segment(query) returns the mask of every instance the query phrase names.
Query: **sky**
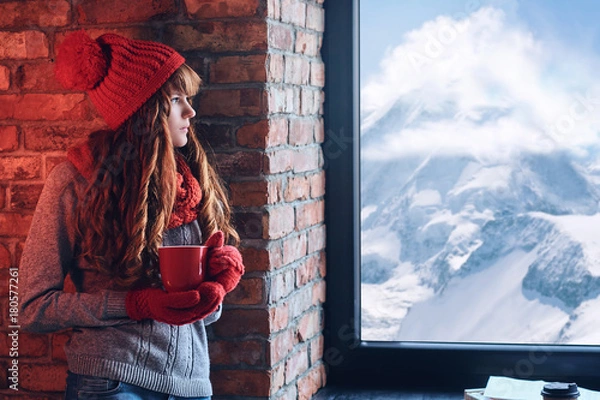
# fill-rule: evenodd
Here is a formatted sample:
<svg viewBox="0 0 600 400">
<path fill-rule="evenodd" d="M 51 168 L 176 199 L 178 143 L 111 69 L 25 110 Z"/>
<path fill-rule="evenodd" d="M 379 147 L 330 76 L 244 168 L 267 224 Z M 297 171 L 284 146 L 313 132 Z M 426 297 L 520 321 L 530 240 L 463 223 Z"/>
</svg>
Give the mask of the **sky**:
<svg viewBox="0 0 600 400">
<path fill-rule="evenodd" d="M 409 153 L 429 152 L 434 142 L 445 152 L 468 152 L 503 157 L 520 150 L 545 152 L 560 149 L 567 150 L 579 157 L 590 157 L 599 143 L 600 121 L 600 82 L 596 76 L 600 66 L 600 2 L 583 0 L 360 0 L 361 132 L 368 131 L 393 105 L 420 111 L 394 132 L 384 132 L 383 139 L 363 150 L 363 156 L 369 158 L 394 158 Z"/>
<path fill-rule="evenodd" d="M 526 23 L 537 32 L 545 35 L 554 32 L 576 46 L 590 46 L 596 50 L 600 51 L 600 35 L 599 30 L 600 4 L 593 0 L 527 0 L 523 1 L 459 0 L 360 0 L 361 76 L 361 80 L 376 72 L 379 61 L 383 58 L 386 48 L 399 44 L 403 33 L 421 26 L 425 21 L 433 19 L 439 15 L 462 16 L 475 9 L 489 5 L 495 6 L 511 13 Z"/>
</svg>

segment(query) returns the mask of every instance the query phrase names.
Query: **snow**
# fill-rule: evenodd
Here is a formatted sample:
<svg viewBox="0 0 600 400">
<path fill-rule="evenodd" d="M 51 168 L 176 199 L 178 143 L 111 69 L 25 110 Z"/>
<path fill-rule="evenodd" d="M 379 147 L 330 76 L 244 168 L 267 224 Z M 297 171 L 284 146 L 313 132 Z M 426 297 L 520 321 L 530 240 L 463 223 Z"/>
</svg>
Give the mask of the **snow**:
<svg viewBox="0 0 600 400">
<path fill-rule="evenodd" d="M 565 338 L 563 341 L 569 343 L 586 344 L 591 345 L 593 344 L 598 345 L 598 332 L 600 332 L 600 322 L 598 316 L 598 311 L 600 308 L 600 297 L 585 302 L 577 309 L 563 334 Z"/>
<path fill-rule="evenodd" d="M 363 222 L 372 214 L 377 210 L 377 206 L 375 205 L 371 205 L 369 206 L 363 207 L 361 210 L 361 222 Z"/>
<path fill-rule="evenodd" d="M 535 258 L 534 252 L 514 251 L 485 270 L 461 279 L 455 279 L 439 294 L 427 300 L 414 305 L 403 320 L 397 333 L 390 340 L 493 342 L 506 342 L 507 338 L 516 343 L 537 342 L 554 342 L 557 338 L 557 334 L 568 320 L 568 315 L 559 308 L 544 304 L 537 299 L 530 300 L 525 297 L 521 288 L 521 282 L 527 271 L 529 265 Z"/>
<path fill-rule="evenodd" d="M 391 340 L 411 305 L 428 298 L 433 295 L 433 291 L 419 284 L 419 278 L 409 263 L 403 263 L 396 268 L 394 276 L 383 284 L 361 284 L 361 336 L 363 340 Z"/>
<path fill-rule="evenodd" d="M 452 270 L 456 271 L 460 269 L 474 252 L 484 243 L 480 240 L 476 240 L 469 246 L 463 250 L 459 248 L 459 252 L 454 254 L 450 254 L 446 259 Z"/>
<path fill-rule="evenodd" d="M 423 190 L 413 195 L 413 201 L 410 207 L 424 207 L 433 206 L 441 204 L 441 197 L 440 193 L 436 190 Z"/>
<path fill-rule="evenodd" d="M 463 192 L 470 190 L 485 188 L 491 191 L 496 191 L 504 189 L 509 189 L 509 180 L 512 172 L 510 167 L 506 165 L 495 166 L 486 168 L 481 168 L 481 166 L 474 163 L 471 163 L 464 171 L 459 180 L 454 190 L 449 193 L 451 195 L 457 195 Z"/>
<path fill-rule="evenodd" d="M 379 255 L 384 258 L 391 260 L 398 260 L 401 246 L 398 237 L 387 227 L 383 226 L 368 230 L 364 230 L 361 234 L 361 242 L 362 240 L 361 251 L 362 255 L 365 255 L 374 253 Z"/>
<path fill-rule="evenodd" d="M 569 236 L 575 241 L 581 244 L 588 261 L 588 271 L 594 276 L 600 276 L 600 214 L 590 215 L 569 215 L 557 216 L 536 212 L 531 215 L 548 220 L 554 223 L 564 234 Z"/>
<path fill-rule="evenodd" d="M 589 279 L 600 276 L 600 212 L 588 215 L 574 213 L 563 215 L 570 210 L 594 210 L 593 203 L 597 197 L 582 168 L 573 168 L 561 155 L 533 156 L 523 154 L 522 158 L 492 165 L 477 159 L 427 157 L 415 170 L 400 173 L 411 177 L 394 198 L 364 207 L 361 214 L 363 223 L 369 217 L 369 229 L 363 228 L 361 250 L 363 256 L 375 255 L 382 258 L 370 258 L 368 267 L 383 272 L 361 286 L 362 334 L 365 340 L 402 340 L 535 343 L 599 343 L 600 325 L 594 317 L 591 304 L 596 305 L 597 286 L 589 286 Z M 566 169 L 557 171 L 557 159 Z M 556 215 L 546 211 L 526 211 L 527 209 L 557 211 Z"/>
</svg>

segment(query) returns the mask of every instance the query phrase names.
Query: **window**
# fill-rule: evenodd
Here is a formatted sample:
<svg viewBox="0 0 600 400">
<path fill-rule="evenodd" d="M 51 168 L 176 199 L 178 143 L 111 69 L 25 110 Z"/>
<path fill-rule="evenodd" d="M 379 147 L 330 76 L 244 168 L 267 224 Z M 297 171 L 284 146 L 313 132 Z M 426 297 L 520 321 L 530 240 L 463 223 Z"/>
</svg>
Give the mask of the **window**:
<svg viewBox="0 0 600 400">
<path fill-rule="evenodd" d="M 595 57 L 598 47 L 591 17 L 600 6 L 584 1 L 548 5 L 540 1 L 394 1 L 395 12 L 381 10 L 382 2 L 326 1 L 326 29 L 323 51 L 326 64 L 325 142 L 323 146 L 327 174 L 328 282 L 325 360 L 330 366 L 330 382 L 470 387 L 484 386 L 489 374 L 523 378 L 572 380 L 592 388 L 600 363 L 600 319 L 593 303 L 600 293 L 600 281 L 593 270 L 599 266 L 600 258 L 594 262 L 594 220 L 598 205 L 594 165 L 600 119 L 595 116 Z M 379 60 L 372 44 L 360 51 L 359 13 L 369 20 L 370 7 L 383 13 L 381 25 L 390 19 L 411 35 L 398 35 L 398 43 L 387 52 L 391 74 L 362 83 L 367 80 Z M 406 290 L 400 294 L 388 291 L 392 277 Z M 405 62 L 406 70 L 393 63 L 394 47 Z M 376 27 L 376 18 L 367 23 Z"/>
</svg>

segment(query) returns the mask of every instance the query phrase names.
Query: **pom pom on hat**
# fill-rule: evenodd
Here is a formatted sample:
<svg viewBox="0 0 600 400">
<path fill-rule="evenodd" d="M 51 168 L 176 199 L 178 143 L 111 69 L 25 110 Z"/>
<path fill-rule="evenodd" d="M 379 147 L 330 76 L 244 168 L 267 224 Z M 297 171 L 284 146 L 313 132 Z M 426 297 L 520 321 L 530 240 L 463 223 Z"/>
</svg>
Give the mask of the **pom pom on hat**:
<svg viewBox="0 0 600 400">
<path fill-rule="evenodd" d="M 172 48 L 164 44 L 156 42 L 130 39 L 116 34 L 108 33 L 100 36 L 94 41 L 85 31 L 81 30 L 68 35 L 60 46 L 55 66 L 55 77 L 66 89 L 86 91 L 97 110 L 111 129 L 117 129 L 143 105 L 168 79 L 186 60 Z"/>
<path fill-rule="evenodd" d="M 72 33 L 68 35 L 60 46 L 55 66 L 55 75 L 57 79 L 66 89 L 77 90 L 88 90 L 92 89 L 100 83 L 107 73 L 108 65 L 107 60 L 99 43 L 91 38 L 85 31 L 81 30 Z"/>
</svg>

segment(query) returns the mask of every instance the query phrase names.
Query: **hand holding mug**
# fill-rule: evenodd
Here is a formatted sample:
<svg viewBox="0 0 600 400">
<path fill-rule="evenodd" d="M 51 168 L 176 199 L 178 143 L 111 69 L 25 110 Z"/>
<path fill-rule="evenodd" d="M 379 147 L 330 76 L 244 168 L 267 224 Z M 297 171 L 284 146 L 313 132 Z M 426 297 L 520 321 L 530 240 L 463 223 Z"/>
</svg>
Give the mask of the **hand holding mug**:
<svg viewBox="0 0 600 400">
<path fill-rule="evenodd" d="M 227 293 L 232 291 L 238 284 L 245 269 L 242 257 L 238 249 L 233 246 L 228 245 L 224 245 L 224 237 L 223 232 L 218 231 L 209 237 L 205 244 L 208 248 L 207 273 L 208 278 L 221 284 Z"/>
</svg>

